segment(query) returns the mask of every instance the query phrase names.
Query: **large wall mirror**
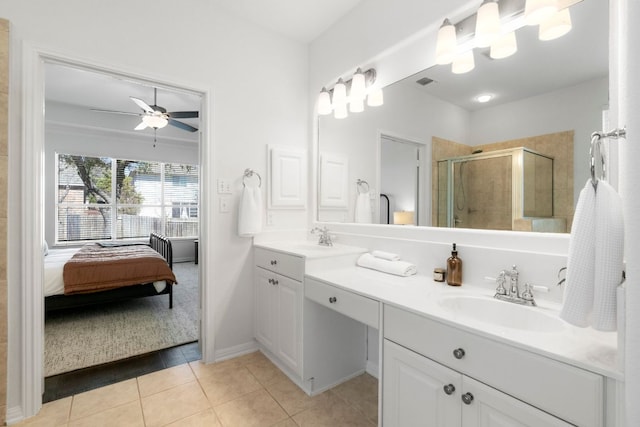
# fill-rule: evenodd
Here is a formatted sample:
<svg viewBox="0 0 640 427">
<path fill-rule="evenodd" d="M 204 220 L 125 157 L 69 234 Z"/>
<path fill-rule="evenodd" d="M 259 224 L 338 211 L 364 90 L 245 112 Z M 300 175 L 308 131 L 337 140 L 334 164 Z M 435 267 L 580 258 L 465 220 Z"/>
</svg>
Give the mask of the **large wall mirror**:
<svg viewBox="0 0 640 427">
<path fill-rule="evenodd" d="M 577 195 L 589 176 L 588 166 L 590 134 L 605 127 L 608 107 L 608 1 L 584 0 L 570 6 L 573 29 L 560 39 L 540 42 L 537 27 L 523 27 L 516 31 L 518 52 L 507 58 L 492 61 L 487 50 L 474 49 L 475 69 L 465 74 L 453 74 L 450 66 L 434 66 L 384 88 L 384 105 L 337 120 L 331 115 L 319 117 L 318 171 L 318 220 L 332 222 L 362 222 L 502 230 L 565 232 L 570 230 Z M 488 102 L 480 103 L 477 98 L 485 93 L 492 96 Z"/>
</svg>

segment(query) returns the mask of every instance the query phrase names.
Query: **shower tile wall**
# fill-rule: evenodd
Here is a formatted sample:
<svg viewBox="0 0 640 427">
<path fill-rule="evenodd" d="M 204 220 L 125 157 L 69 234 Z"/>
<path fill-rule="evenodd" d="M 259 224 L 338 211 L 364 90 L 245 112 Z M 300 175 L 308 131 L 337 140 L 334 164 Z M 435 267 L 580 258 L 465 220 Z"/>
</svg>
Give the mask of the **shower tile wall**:
<svg viewBox="0 0 640 427">
<path fill-rule="evenodd" d="M 4 425 L 6 420 L 7 352 L 7 325 L 8 321 L 7 308 L 7 277 L 6 273 L 7 255 L 7 190 L 8 168 L 8 91 L 9 69 L 9 21 L 0 18 L 0 425 Z"/>
</svg>

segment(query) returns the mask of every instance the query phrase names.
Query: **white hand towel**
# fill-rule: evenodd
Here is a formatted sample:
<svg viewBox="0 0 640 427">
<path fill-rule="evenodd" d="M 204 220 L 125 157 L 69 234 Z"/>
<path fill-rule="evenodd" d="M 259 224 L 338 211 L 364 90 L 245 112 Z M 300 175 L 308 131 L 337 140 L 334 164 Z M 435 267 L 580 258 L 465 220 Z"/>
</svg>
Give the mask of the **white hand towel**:
<svg viewBox="0 0 640 427">
<path fill-rule="evenodd" d="M 356 201 L 355 210 L 355 223 L 372 223 L 372 212 L 371 201 L 369 192 L 363 192 L 358 194 Z"/>
<path fill-rule="evenodd" d="M 375 257 L 392 261 L 396 261 L 400 260 L 400 256 L 394 253 L 387 252 L 383 251 L 375 250 L 370 253 Z"/>
<path fill-rule="evenodd" d="M 594 282 L 595 240 L 594 233 L 596 222 L 595 216 L 596 208 L 596 193 L 589 179 L 580 194 L 575 212 L 570 236 L 564 297 L 564 303 L 560 315 L 562 319 L 577 326 L 585 327 L 589 325 L 591 312 L 593 307 L 594 289 Z"/>
<path fill-rule="evenodd" d="M 247 183 L 244 188 L 239 207 L 238 226 L 238 234 L 242 237 L 249 237 L 261 232 L 262 228 L 262 196 L 260 187 L 256 184 L 254 187 Z"/>
<path fill-rule="evenodd" d="M 367 253 L 360 256 L 357 261 L 357 265 L 363 267 L 399 276 L 404 276 L 404 277 L 416 274 L 417 271 L 416 266 L 408 262 L 400 261 L 391 261 L 374 257 L 371 253 Z"/>
<path fill-rule="evenodd" d="M 592 325 L 594 329 L 605 331 L 615 331 L 617 324 L 617 288 L 622 280 L 624 249 L 624 225 L 621 199 L 617 192 L 606 182 L 600 181 L 597 186 L 596 197 L 595 259 L 595 282 Z"/>
<path fill-rule="evenodd" d="M 570 238 L 564 299 L 564 304 L 559 316 L 566 321 L 580 327 L 592 326 L 596 330 L 615 331 L 617 326 L 617 288 L 622 280 L 624 249 L 624 225 L 621 199 L 614 189 L 604 181 L 598 181 L 596 192 L 589 179 L 580 194 L 576 209 Z"/>
</svg>

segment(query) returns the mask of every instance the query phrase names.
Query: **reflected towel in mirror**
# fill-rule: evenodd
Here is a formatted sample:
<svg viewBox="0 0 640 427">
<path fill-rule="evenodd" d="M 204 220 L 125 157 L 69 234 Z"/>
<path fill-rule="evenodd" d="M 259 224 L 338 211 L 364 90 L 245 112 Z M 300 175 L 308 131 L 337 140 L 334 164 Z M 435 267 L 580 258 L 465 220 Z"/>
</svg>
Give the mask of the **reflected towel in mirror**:
<svg viewBox="0 0 640 427">
<path fill-rule="evenodd" d="M 373 223 L 372 212 L 372 208 L 371 203 L 370 194 L 367 190 L 367 192 L 358 193 L 355 208 L 355 223 Z"/>
<path fill-rule="evenodd" d="M 357 261 L 358 266 L 375 270 L 399 276 L 408 276 L 415 275 L 417 271 L 416 266 L 408 262 L 398 260 L 394 261 L 387 260 L 375 257 L 371 253 L 367 253 L 360 256 Z"/>
<path fill-rule="evenodd" d="M 622 282 L 624 238 L 624 227 L 621 198 L 607 182 L 599 181 L 596 190 L 589 179 L 586 184 L 581 192 L 576 209 L 570 238 L 564 299 L 560 317 L 571 324 L 582 327 L 592 326 L 596 330 L 611 331 L 616 330 L 617 305 L 616 300 L 617 286 Z"/>
</svg>

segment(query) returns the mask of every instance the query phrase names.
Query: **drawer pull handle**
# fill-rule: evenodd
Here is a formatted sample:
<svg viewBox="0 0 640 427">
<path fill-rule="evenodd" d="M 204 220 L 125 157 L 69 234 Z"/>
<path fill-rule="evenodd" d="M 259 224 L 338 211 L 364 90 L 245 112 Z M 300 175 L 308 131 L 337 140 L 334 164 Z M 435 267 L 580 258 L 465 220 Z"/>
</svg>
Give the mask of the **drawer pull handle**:
<svg viewBox="0 0 640 427">
<path fill-rule="evenodd" d="M 444 385 L 444 392 L 448 395 L 450 395 L 454 393 L 455 391 L 455 386 L 452 384 L 446 384 L 448 385 Z"/>
<path fill-rule="evenodd" d="M 268 283 L 273 284 L 274 279 L 270 279 L 272 278 L 268 279 Z"/>
<path fill-rule="evenodd" d="M 276 279 L 273 279 L 273 285 L 278 285 L 279 283 L 280 282 Z"/>
<path fill-rule="evenodd" d="M 271 260 L 270 263 L 272 266 L 275 265 L 277 265 L 277 260 Z"/>
<path fill-rule="evenodd" d="M 468 405 L 471 404 L 474 399 L 474 397 L 471 393 L 467 392 L 461 396 L 462 401 L 466 404 Z"/>
<path fill-rule="evenodd" d="M 453 354 L 456 359 L 461 359 L 465 356 L 465 352 L 464 349 L 460 348 L 456 348 L 458 349 L 453 350 Z"/>
<path fill-rule="evenodd" d="M 330 303 L 335 303 L 337 302 L 337 298 L 335 297 L 330 297 L 329 300 Z"/>
</svg>

